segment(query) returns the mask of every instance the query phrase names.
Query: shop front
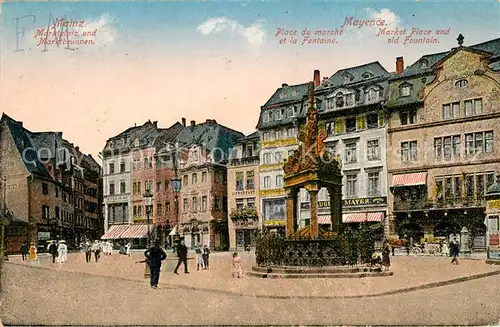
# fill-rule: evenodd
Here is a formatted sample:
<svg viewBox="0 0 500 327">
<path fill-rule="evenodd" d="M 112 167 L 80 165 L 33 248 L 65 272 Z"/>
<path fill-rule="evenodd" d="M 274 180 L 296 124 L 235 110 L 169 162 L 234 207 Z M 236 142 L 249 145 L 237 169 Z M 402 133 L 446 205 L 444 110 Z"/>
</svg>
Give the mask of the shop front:
<svg viewBox="0 0 500 327">
<path fill-rule="evenodd" d="M 253 217 L 249 218 L 231 218 L 235 229 L 236 235 L 236 250 L 246 250 L 249 248 L 255 247 L 255 239 L 258 229 L 258 219 Z"/>
<path fill-rule="evenodd" d="M 486 209 L 487 233 L 487 247 L 488 251 L 487 256 L 487 262 L 490 263 L 500 264 L 500 194 L 500 175 L 497 175 L 496 183 L 494 183 L 488 188 L 486 197 L 487 201 Z"/>
<path fill-rule="evenodd" d="M 283 197 L 281 198 L 268 198 L 262 199 L 263 226 L 273 232 L 285 234 L 286 217 L 286 213 L 285 198 Z"/>
<path fill-rule="evenodd" d="M 205 245 L 210 246 L 210 239 L 209 224 L 200 220 L 196 219 L 192 219 L 188 222 L 182 224 L 183 235 L 185 243 L 188 248 L 193 248 L 202 247 Z"/>
</svg>

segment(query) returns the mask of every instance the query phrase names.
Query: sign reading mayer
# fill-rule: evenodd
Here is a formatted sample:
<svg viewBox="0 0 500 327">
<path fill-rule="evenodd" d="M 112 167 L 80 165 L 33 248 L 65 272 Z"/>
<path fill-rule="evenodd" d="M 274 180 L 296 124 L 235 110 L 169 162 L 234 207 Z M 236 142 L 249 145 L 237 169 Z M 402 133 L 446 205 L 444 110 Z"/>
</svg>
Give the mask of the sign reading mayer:
<svg viewBox="0 0 500 327">
<path fill-rule="evenodd" d="M 342 205 L 347 207 L 352 206 L 376 205 L 383 205 L 387 204 L 387 197 L 373 197 L 369 198 L 361 198 L 343 199 Z M 318 208 L 324 210 L 330 208 L 330 201 L 318 201 Z M 301 202 L 301 209 L 310 209 L 310 202 Z"/>
</svg>

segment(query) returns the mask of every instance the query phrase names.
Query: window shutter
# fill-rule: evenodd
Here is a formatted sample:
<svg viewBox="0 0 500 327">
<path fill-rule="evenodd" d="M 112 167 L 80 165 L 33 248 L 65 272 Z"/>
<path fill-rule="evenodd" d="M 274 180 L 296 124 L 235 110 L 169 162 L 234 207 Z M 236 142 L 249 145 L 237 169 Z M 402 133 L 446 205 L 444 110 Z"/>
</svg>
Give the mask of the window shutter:
<svg viewBox="0 0 500 327">
<path fill-rule="evenodd" d="M 344 132 L 345 130 L 345 119 L 343 118 L 336 118 L 335 123 L 335 134 L 339 134 Z"/>
<path fill-rule="evenodd" d="M 383 127 L 385 123 L 384 112 L 385 111 L 379 111 L 378 114 L 378 123 L 379 127 Z"/>
<path fill-rule="evenodd" d="M 361 114 L 356 117 L 357 123 L 357 130 L 361 130 L 365 128 L 365 115 Z"/>
</svg>

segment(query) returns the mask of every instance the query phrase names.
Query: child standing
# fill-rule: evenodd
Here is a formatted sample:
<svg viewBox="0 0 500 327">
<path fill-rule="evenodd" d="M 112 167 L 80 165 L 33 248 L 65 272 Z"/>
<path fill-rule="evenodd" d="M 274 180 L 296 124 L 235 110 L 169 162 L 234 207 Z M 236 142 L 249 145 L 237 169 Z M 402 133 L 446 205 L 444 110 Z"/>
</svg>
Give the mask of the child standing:
<svg viewBox="0 0 500 327">
<path fill-rule="evenodd" d="M 195 251 L 196 251 L 196 258 L 197 266 L 197 270 L 200 270 L 200 266 L 203 271 L 204 267 L 204 262 L 202 253 L 202 249 L 199 247 L 197 247 Z"/>
<path fill-rule="evenodd" d="M 232 262 L 232 274 L 233 278 L 238 277 L 236 278 L 241 278 L 242 276 L 241 260 L 237 252 L 233 253 Z"/>
</svg>

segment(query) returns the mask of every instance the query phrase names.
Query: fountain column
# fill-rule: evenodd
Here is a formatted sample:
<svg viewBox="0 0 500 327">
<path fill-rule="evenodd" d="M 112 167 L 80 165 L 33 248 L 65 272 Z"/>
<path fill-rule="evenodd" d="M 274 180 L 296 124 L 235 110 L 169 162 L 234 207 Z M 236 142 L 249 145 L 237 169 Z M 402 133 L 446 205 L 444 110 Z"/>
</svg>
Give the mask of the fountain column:
<svg viewBox="0 0 500 327">
<path fill-rule="evenodd" d="M 317 197 L 318 191 L 317 189 L 313 190 L 308 191 L 310 195 L 310 211 L 311 231 L 311 235 L 312 239 L 317 239 L 319 234 L 318 217 L 317 207 L 318 207 Z"/>
</svg>

